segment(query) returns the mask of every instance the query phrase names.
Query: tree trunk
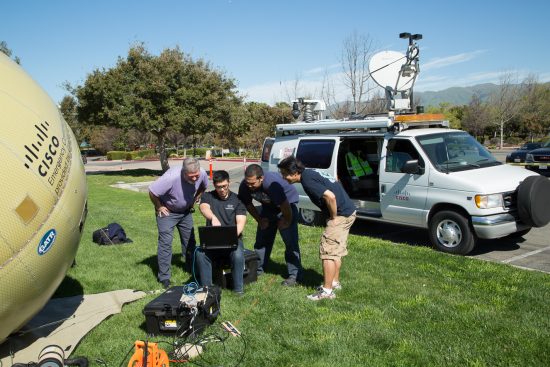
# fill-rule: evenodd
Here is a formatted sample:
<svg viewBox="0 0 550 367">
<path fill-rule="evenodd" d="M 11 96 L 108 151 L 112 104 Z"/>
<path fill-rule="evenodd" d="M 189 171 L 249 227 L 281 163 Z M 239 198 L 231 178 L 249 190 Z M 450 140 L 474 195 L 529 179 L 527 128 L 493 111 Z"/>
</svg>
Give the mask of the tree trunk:
<svg viewBox="0 0 550 367">
<path fill-rule="evenodd" d="M 164 134 L 160 134 L 158 135 L 157 136 L 157 148 L 159 152 L 159 157 L 163 173 L 167 171 L 170 167 L 168 161 L 168 160 L 165 141 L 166 141 Z"/>
<path fill-rule="evenodd" d="M 502 151 L 503 147 L 503 130 L 504 124 L 502 121 L 500 124 L 500 148 Z"/>
</svg>

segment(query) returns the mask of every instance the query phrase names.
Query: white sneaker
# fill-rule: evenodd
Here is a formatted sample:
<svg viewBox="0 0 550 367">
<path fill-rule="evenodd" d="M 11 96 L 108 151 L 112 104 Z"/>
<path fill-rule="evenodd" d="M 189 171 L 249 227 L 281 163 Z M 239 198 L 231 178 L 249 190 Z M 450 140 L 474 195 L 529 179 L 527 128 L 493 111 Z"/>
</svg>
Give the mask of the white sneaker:
<svg viewBox="0 0 550 367">
<path fill-rule="evenodd" d="M 332 285 L 332 290 L 334 291 L 338 290 L 342 290 L 342 286 L 340 282 L 333 282 Z M 322 291 L 323 289 L 323 285 L 321 285 L 316 288 L 316 291 Z"/>
<path fill-rule="evenodd" d="M 307 296 L 308 299 L 314 301 L 318 301 L 324 299 L 332 299 L 336 298 L 336 296 L 334 292 L 328 293 L 323 290 L 321 290 L 316 293 Z"/>
</svg>

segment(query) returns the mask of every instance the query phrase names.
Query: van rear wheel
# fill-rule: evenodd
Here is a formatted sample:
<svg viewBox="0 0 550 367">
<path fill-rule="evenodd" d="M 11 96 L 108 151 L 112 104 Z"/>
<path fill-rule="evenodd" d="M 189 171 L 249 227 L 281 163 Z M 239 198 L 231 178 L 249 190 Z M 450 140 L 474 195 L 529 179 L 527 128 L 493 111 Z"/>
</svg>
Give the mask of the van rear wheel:
<svg viewBox="0 0 550 367">
<path fill-rule="evenodd" d="M 322 212 L 317 211 L 309 209 L 300 208 L 299 211 L 299 222 L 306 225 L 313 226 L 322 226 L 326 224 L 325 221 L 325 217 Z"/>
<path fill-rule="evenodd" d="M 432 244 L 439 250 L 443 252 L 455 254 L 465 255 L 472 251 L 475 245 L 475 237 L 468 220 L 465 216 L 457 212 L 449 210 L 437 212 L 432 218 L 429 225 L 429 234 Z"/>
</svg>

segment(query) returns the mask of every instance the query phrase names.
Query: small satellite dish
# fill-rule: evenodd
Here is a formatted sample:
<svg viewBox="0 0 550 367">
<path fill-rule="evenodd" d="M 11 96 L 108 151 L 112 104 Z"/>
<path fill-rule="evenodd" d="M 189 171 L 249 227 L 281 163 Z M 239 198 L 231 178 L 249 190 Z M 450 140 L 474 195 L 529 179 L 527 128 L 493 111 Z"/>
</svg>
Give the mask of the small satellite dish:
<svg viewBox="0 0 550 367">
<path fill-rule="evenodd" d="M 369 65 L 369 72 L 374 81 L 382 88 L 390 87 L 393 92 L 407 91 L 413 87 L 416 75 L 416 71 L 410 69 L 405 73 L 402 72 L 403 65 L 407 63 L 407 57 L 402 53 L 395 51 L 382 51 L 372 56 Z"/>
</svg>

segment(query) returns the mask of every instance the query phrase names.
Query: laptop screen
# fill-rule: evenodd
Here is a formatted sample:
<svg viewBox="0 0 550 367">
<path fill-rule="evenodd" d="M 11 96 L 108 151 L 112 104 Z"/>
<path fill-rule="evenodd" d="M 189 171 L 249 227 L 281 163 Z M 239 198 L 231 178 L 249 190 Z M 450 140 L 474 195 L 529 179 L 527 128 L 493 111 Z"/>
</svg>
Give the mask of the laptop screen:
<svg viewBox="0 0 550 367">
<path fill-rule="evenodd" d="M 200 247 L 206 250 L 229 249 L 236 249 L 238 245 L 237 226 L 201 226 L 198 228 L 199 232 Z"/>
</svg>

